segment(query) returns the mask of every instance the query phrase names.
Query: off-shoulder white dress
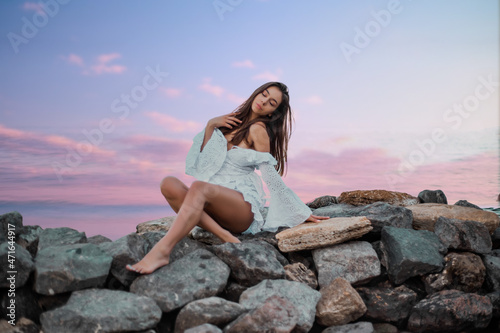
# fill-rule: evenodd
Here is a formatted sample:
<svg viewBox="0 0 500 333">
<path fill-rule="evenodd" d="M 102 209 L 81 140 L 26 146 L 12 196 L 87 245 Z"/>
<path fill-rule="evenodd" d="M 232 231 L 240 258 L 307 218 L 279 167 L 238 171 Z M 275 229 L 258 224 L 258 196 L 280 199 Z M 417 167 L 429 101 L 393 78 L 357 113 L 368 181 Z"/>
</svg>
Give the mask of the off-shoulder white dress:
<svg viewBox="0 0 500 333">
<path fill-rule="evenodd" d="M 293 227 L 305 221 L 311 214 L 311 210 L 300 200 L 296 194 L 285 185 L 275 168 L 277 162 L 271 154 L 234 146 L 228 151 L 227 146 L 228 142 L 220 130 L 216 128 L 201 152 L 200 152 L 204 137 L 204 130 L 195 136 L 193 144 L 188 153 L 186 161 L 186 174 L 190 175 L 199 180 L 226 187 L 242 193 L 244 200 L 250 203 L 254 217 L 254 221 L 244 233 L 254 234 L 261 231 L 276 231 L 278 227 L 283 226 Z M 266 204 L 266 194 L 263 188 L 262 179 L 266 183 L 270 196 L 268 212 L 265 221 L 261 212 Z M 256 173 L 255 169 L 260 170 L 262 178 Z"/>
</svg>

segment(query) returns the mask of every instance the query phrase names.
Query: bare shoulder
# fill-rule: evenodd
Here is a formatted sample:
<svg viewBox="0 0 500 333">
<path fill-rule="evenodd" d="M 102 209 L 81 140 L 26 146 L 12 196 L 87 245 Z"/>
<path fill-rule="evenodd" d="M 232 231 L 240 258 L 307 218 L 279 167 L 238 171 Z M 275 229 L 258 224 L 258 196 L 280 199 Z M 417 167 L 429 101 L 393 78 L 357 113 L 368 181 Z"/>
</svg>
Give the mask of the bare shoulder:
<svg viewBox="0 0 500 333">
<path fill-rule="evenodd" d="M 249 138 L 252 143 L 255 150 L 262 152 L 270 152 L 270 139 L 268 134 L 266 128 L 265 124 L 261 122 L 258 122 L 251 125 L 249 131 Z"/>
</svg>

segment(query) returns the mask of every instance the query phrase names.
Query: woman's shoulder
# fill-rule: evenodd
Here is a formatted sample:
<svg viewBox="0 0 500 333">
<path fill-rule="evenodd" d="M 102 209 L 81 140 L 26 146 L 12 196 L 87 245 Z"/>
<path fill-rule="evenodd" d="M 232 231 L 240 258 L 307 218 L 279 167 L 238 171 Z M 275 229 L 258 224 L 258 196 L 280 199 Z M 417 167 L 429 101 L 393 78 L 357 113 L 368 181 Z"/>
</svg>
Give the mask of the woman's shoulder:
<svg viewBox="0 0 500 333">
<path fill-rule="evenodd" d="M 262 152 L 270 152 L 270 140 L 269 136 L 267 132 L 266 125 L 262 122 L 256 122 L 250 126 L 249 131 L 249 140 L 252 144 L 255 150 Z"/>
</svg>

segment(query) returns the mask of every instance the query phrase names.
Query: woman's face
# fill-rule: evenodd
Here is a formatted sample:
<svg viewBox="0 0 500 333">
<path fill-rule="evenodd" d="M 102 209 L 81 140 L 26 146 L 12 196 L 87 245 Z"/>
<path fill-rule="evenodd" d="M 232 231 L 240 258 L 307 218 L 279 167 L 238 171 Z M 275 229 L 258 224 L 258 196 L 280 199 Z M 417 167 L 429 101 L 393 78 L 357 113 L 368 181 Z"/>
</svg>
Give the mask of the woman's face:
<svg viewBox="0 0 500 333">
<path fill-rule="evenodd" d="M 271 86 L 266 89 L 257 95 L 252 102 L 252 106 L 253 118 L 271 115 L 277 108 L 281 104 L 282 100 L 282 93 L 280 89 L 275 86 Z"/>
</svg>

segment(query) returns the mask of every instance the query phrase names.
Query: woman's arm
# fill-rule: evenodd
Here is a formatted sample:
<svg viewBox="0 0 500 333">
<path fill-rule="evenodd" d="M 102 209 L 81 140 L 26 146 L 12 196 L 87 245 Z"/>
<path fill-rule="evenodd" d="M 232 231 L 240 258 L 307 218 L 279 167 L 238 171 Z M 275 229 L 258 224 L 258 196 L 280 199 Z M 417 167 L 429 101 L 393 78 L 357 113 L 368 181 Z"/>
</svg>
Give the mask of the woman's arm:
<svg viewBox="0 0 500 333">
<path fill-rule="evenodd" d="M 205 130 L 204 139 L 200 151 L 202 151 L 206 144 L 210 139 L 212 135 L 215 128 L 222 127 L 226 127 L 231 129 L 238 126 L 242 121 L 235 117 L 235 113 L 233 111 L 232 113 L 213 118 L 208 121 Z"/>
</svg>

